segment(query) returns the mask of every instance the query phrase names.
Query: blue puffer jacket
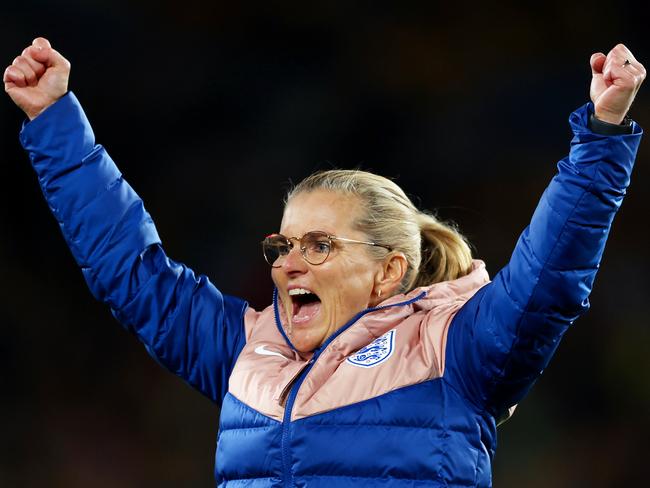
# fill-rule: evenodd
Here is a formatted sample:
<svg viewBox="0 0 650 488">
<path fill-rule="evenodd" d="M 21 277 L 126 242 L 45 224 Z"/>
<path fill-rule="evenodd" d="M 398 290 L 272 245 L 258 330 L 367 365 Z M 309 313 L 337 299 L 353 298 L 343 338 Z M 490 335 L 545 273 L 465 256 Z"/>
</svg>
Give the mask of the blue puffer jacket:
<svg viewBox="0 0 650 488">
<path fill-rule="evenodd" d="M 459 280 L 418 289 L 360 313 L 313 353 L 299 354 L 286 339 L 277 303 L 260 312 L 252 311 L 243 300 L 222 295 L 208 280 L 165 256 L 155 226 L 136 195 L 102 147 L 95 144 L 94 135 L 74 95 L 69 93 L 22 129 L 21 142 L 28 151 L 45 196 L 94 296 L 108 304 L 119 321 L 137 336 L 156 359 L 222 407 L 216 469 L 218 486 L 307 486 L 491 486 L 491 464 L 496 443 L 496 423 L 524 396 L 548 363 L 567 327 L 585 310 L 613 218 L 625 194 L 642 130 L 634 123 L 631 135 L 601 136 L 588 129 L 589 104 L 576 111 L 569 119 L 574 133 L 570 155 L 558 163 L 558 172 L 542 197 L 530 224 L 521 235 L 508 265 L 490 283 L 480 261 L 475 264 L 473 272 Z"/>
</svg>

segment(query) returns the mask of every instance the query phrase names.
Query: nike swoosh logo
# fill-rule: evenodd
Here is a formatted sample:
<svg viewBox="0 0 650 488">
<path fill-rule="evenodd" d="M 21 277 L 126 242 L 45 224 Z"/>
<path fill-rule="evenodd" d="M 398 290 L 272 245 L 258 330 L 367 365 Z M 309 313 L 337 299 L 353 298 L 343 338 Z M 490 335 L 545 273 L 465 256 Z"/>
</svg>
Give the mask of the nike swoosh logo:
<svg viewBox="0 0 650 488">
<path fill-rule="evenodd" d="M 279 353 L 274 351 L 267 350 L 264 345 L 255 348 L 255 353 L 262 355 L 274 356 L 278 356 L 284 358 L 282 359 L 287 359 L 286 357 Z"/>
</svg>

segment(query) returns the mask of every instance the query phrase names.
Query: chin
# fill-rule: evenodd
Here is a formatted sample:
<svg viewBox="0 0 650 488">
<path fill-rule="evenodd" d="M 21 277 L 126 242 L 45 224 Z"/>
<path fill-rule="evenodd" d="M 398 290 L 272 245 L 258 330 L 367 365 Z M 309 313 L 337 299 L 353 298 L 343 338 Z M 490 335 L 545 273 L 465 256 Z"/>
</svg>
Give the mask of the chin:
<svg viewBox="0 0 650 488">
<path fill-rule="evenodd" d="M 314 337 L 310 332 L 312 331 L 300 331 L 296 333 L 295 325 L 292 332 L 289 336 L 291 342 L 296 349 L 297 350 L 304 353 L 311 352 L 319 347 L 324 343 L 327 338 L 327 335 L 320 338 Z"/>
<path fill-rule="evenodd" d="M 297 351 L 301 353 L 306 353 L 313 352 L 318 346 L 313 344 L 302 342 L 294 338 L 290 340 L 292 344 Z"/>
<path fill-rule="evenodd" d="M 299 344 L 294 343 L 294 346 L 297 352 L 302 353 L 304 354 L 313 352 L 317 347 L 312 347 L 298 343 Z"/>
</svg>

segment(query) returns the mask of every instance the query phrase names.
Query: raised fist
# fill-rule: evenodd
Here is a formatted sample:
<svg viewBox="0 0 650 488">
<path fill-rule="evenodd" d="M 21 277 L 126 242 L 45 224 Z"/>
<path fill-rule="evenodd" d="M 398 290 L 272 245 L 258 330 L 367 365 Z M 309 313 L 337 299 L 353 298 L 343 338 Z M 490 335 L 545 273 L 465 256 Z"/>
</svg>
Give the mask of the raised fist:
<svg viewBox="0 0 650 488">
<path fill-rule="evenodd" d="M 591 99 L 594 104 L 596 118 L 614 124 L 620 124 L 627 113 L 639 88 L 646 76 L 646 71 L 643 65 L 637 61 L 627 47 L 622 44 L 618 44 L 606 55 L 602 53 L 594 53 L 591 57 L 590 61 L 592 72 L 592 80 L 590 90 Z"/>
<path fill-rule="evenodd" d="M 25 113 L 32 120 L 67 92 L 70 69 L 70 63 L 62 55 L 52 48 L 48 40 L 40 37 L 34 40 L 31 46 L 24 49 L 21 55 L 15 58 L 12 64 L 5 69 L 3 79 L 5 91 L 11 98 Z"/>
</svg>

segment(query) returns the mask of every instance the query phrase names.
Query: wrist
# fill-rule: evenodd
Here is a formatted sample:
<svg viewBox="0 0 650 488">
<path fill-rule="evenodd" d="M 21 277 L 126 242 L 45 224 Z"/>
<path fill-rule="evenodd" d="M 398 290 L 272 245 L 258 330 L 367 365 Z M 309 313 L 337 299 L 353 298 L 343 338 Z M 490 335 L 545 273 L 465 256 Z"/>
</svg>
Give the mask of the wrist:
<svg viewBox="0 0 650 488">
<path fill-rule="evenodd" d="M 603 122 L 615 125 L 619 125 L 623 120 L 625 116 L 618 113 L 612 113 L 610 112 L 597 110 L 594 106 L 594 116 L 599 120 Z"/>
<path fill-rule="evenodd" d="M 615 124 L 606 118 L 604 120 L 599 114 L 591 113 L 589 120 L 589 129 L 593 132 L 602 135 L 615 135 L 632 134 L 632 120 L 627 114 Z"/>
<path fill-rule="evenodd" d="M 58 97 L 49 97 L 48 99 L 39 101 L 39 104 L 31 104 L 25 107 L 20 107 L 24 112 L 30 121 L 32 121 L 39 116 L 49 108 L 53 105 L 65 95 L 65 93 Z"/>
</svg>

